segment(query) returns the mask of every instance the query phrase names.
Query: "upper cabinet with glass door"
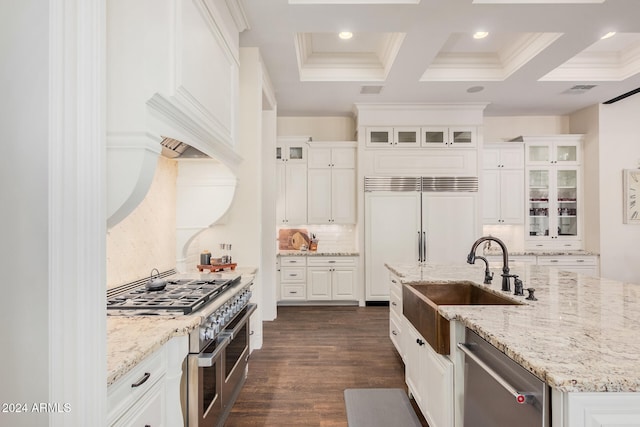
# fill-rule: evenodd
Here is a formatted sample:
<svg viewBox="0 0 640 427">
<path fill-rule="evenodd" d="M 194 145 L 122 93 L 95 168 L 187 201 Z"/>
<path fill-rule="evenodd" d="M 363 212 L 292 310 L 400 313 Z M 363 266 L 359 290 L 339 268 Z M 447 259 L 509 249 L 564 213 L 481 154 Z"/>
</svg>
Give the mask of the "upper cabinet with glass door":
<svg viewBox="0 0 640 427">
<path fill-rule="evenodd" d="M 582 224 L 584 220 L 582 182 L 581 153 L 582 135 L 560 135 L 558 136 L 529 138 L 524 136 L 526 159 L 526 183 L 527 205 L 525 245 L 528 249 L 560 248 L 565 249 L 582 249 Z"/>
<path fill-rule="evenodd" d="M 581 164 L 582 152 L 581 154 L 582 135 L 566 134 L 568 135 L 562 135 L 531 137 L 520 137 L 515 140 L 526 142 L 525 163 L 528 165 L 547 165 L 551 164 L 576 166 Z"/>
<path fill-rule="evenodd" d="M 366 130 L 366 146 L 370 148 L 386 148 L 407 147 L 414 148 L 420 146 L 420 127 L 368 127 Z"/>
<path fill-rule="evenodd" d="M 276 146 L 276 160 L 284 162 L 303 163 L 307 163 L 307 156 L 308 142 L 312 139 L 309 137 L 279 137 Z"/>
<path fill-rule="evenodd" d="M 441 126 L 439 127 L 421 127 L 422 141 L 421 147 L 442 148 L 448 147 L 457 148 L 467 148 L 476 146 L 476 128 L 472 126 L 452 127 Z"/>
</svg>

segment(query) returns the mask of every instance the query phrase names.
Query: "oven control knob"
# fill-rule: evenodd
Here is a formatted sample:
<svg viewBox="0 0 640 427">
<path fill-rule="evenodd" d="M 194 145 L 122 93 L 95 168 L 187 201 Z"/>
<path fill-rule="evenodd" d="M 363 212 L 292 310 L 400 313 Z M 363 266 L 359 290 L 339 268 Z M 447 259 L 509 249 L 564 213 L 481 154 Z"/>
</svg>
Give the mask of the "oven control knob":
<svg viewBox="0 0 640 427">
<path fill-rule="evenodd" d="M 204 333 L 204 338 L 207 340 L 211 340 L 215 338 L 215 333 L 214 328 L 210 327 L 206 327 Z"/>
<path fill-rule="evenodd" d="M 220 324 L 218 321 L 214 321 L 212 324 L 211 328 L 213 329 L 215 335 L 216 335 L 220 332 L 221 326 L 220 328 Z"/>
</svg>

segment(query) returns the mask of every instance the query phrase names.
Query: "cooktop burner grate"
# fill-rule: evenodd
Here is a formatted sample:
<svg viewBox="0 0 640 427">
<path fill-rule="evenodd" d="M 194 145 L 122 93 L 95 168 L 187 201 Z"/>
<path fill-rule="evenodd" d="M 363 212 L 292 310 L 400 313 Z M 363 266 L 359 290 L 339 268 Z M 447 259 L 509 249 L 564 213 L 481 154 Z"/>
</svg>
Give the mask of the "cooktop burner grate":
<svg viewBox="0 0 640 427">
<path fill-rule="evenodd" d="M 107 309 L 120 310 L 130 310 L 134 315 L 136 310 L 163 310 L 180 314 L 188 314 L 196 310 L 209 301 L 214 299 L 229 287 L 237 283 L 241 279 L 239 277 L 233 280 L 168 280 L 165 289 L 158 291 L 149 291 L 143 286 L 107 298 Z"/>
</svg>

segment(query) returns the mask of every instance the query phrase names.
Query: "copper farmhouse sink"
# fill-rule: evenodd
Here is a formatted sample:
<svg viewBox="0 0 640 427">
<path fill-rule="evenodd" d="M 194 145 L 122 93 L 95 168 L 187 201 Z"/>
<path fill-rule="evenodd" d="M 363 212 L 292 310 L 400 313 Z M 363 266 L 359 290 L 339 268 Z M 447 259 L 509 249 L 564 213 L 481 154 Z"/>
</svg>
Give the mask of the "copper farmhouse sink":
<svg viewBox="0 0 640 427">
<path fill-rule="evenodd" d="M 438 354 L 449 354 L 450 340 L 449 321 L 438 313 L 438 305 L 521 305 L 520 303 L 487 290 L 468 282 L 455 282 L 451 283 L 403 284 L 403 314 L 413 325 L 416 329 L 427 341 Z"/>
</svg>

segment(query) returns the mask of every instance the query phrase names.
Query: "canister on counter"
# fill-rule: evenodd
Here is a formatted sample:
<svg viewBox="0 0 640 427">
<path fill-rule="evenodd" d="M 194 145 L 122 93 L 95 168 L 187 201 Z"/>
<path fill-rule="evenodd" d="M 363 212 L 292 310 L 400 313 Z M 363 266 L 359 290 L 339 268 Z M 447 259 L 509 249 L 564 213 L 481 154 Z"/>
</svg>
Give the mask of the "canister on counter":
<svg viewBox="0 0 640 427">
<path fill-rule="evenodd" d="M 210 263 L 211 258 L 211 254 L 208 250 L 204 250 L 200 255 L 200 264 L 203 265 L 209 265 Z"/>
</svg>

